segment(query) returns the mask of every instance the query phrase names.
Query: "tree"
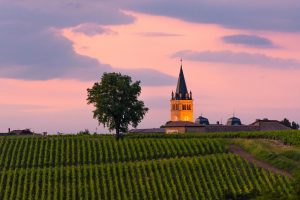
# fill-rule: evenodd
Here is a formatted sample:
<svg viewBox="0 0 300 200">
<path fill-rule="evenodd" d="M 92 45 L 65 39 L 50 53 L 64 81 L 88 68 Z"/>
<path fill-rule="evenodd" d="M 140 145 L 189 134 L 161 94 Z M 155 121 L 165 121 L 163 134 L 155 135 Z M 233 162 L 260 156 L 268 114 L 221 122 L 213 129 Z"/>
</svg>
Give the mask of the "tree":
<svg viewBox="0 0 300 200">
<path fill-rule="evenodd" d="M 299 128 L 299 124 L 293 121 L 291 127 L 293 129 L 298 130 Z"/>
<path fill-rule="evenodd" d="M 282 124 L 288 127 L 291 127 L 291 122 L 286 118 L 285 118 L 281 121 L 281 125 Z"/>
<path fill-rule="evenodd" d="M 293 121 L 294 122 L 290 122 L 287 118 L 284 118 L 280 123 L 292 129 L 298 130 L 299 128 L 299 124 Z"/>
<path fill-rule="evenodd" d="M 95 105 L 95 110 L 93 110 L 93 118 L 97 119 L 100 125 L 101 123 L 111 131 L 116 129 L 116 134 L 117 140 L 120 136 L 120 133 L 128 131 L 128 126 L 131 125 L 135 128 L 141 121 L 148 110 L 148 108 L 144 106 L 144 102 L 137 99 L 141 92 L 140 81 L 132 82 L 131 77 L 117 73 L 104 73 L 101 78 L 100 82 L 94 83 L 93 87 L 87 89 L 88 94 L 87 103 Z"/>
<path fill-rule="evenodd" d="M 80 131 L 76 134 L 79 135 L 90 135 L 90 131 L 87 129 L 83 130 L 85 131 Z"/>
</svg>

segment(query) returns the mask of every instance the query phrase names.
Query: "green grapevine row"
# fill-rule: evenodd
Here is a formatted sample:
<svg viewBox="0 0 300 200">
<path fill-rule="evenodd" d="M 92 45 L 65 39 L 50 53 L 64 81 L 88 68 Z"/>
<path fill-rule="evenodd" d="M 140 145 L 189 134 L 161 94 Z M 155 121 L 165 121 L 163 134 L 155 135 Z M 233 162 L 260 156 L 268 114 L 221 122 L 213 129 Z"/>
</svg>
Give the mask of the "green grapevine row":
<svg viewBox="0 0 300 200">
<path fill-rule="evenodd" d="M 28 168 L 35 167 L 55 167 L 60 166 L 96 164 L 115 162 L 123 162 L 141 160 L 187 156 L 202 155 L 227 152 L 226 145 L 221 140 L 203 139 L 182 139 L 184 140 L 168 139 L 161 140 L 155 139 L 126 139 L 119 141 L 111 139 L 105 139 L 105 137 L 63 136 L 57 137 L 54 136 L 50 137 L 8 137 L 0 139 L 1 144 L 0 149 L 0 169 Z"/>
<path fill-rule="evenodd" d="M 118 200 L 125 199 L 186 199 L 190 200 L 199 199 L 222 199 L 226 196 L 236 197 L 244 194 L 248 194 L 254 191 L 276 191 L 288 194 L 291 189 L 290 180 L 287 178 L 256 167 L 237 156 L 232 154 L 218 154 L 196 157 L 187 157 L 155 160 L 118 163 L 113 163 L 85 166 L 50 167 L 44 168 L 16 169 L 5 170 L 0 172 L 0 199 L 30 199 L 34 200 L 45 199 L 57 199 L 61 200 L 78 199 L 114 199 Z"/>
<path fill-rule="evenodd" d="M 300 145 L 300 131 L 298 130 L 289 130 L 285 131 L 261 131 L 239 132 L 231 132 L 209 133 L 199 133 L 177 134 L 130 134 L 126 137 L 135 138 L 171 138 L 175 139 L 176 138 L 180 139 L 189 138 L 261 138 L 279 140 L 286 144 L 289 144 Z"/>
</svg>

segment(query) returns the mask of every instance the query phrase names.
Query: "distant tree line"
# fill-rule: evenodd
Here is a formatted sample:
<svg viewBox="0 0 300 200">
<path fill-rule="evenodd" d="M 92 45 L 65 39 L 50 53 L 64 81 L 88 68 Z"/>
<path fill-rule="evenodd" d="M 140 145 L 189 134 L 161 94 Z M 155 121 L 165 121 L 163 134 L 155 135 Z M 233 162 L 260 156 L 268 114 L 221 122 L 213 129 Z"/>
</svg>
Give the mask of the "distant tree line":
<svg viewBox="0 0 300 200">
<path fill-rule="evenodd" d="M 286 118 L 284 118 L 280 123 L 292 129 L 298 130 L 299 128 L 299 124 L 293 121 L 291 122 Z"/>
</svg>

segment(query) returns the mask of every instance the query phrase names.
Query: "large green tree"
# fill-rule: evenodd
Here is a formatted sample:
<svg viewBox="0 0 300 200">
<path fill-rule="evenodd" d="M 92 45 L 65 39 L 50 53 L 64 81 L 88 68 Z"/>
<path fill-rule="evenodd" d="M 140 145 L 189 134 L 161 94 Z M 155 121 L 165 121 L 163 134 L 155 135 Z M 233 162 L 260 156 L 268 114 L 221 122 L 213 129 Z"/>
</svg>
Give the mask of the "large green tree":
<svg viewBox="0 0 300 200">
<path fill-rule="evenodd" d="M 93 117 L 98 120 L 99 124 L 101 123 L 111 131 L 116 129 L 116 135 L 118 139 L 121 132 L 125 132 L 128 130 L 128 126 L 131 125 L 135 128 L 141 121 L 148 110 L 148 108 L 144 106 L 144 102 L 137 99 L 141 92 L 140 81 L 132 82 L 131 77 L 117 73 L 104 73 L 101 78 L 100 82 L 94 83 L 93 87 L 87 89 L 88 94 L 87 103 L 95 105 L 95 110 L 93 110 Z"/>
</svg>

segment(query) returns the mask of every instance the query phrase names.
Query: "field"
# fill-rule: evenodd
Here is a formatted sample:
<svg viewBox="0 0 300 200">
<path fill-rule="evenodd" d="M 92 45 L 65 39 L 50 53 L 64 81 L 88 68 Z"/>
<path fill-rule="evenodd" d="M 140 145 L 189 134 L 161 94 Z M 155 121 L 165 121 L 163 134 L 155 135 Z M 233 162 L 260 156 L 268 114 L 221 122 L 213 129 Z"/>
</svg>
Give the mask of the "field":
<svg viewBox="0 0 300 200">
<path fill-rule="evenodd" d="M 264 133 L 258 132 L 256 133 L 237 133 L 233 134 L 227 133 L 212 134 L 158 135 L 160 134 L 142 135 L 137 134 L 129 135 L 118 141 L 112 136 L 77 135 L 71 136 L 54 136 L 0 137 L 0 199 L 81 199 L 227 199 L 249 199 L 261 193 L 274 192 L 289 197 L 293 190 L 292 180 L 285 176 L 275 174 L 265 169 L 259 168 L 237 155 L 230 153 L 229 146 L 232 142 L 232 138 L 270 138 L 279 140 L 295 146 L 299 145 L 299 132 L 278 132 Z"/>
</svg>

